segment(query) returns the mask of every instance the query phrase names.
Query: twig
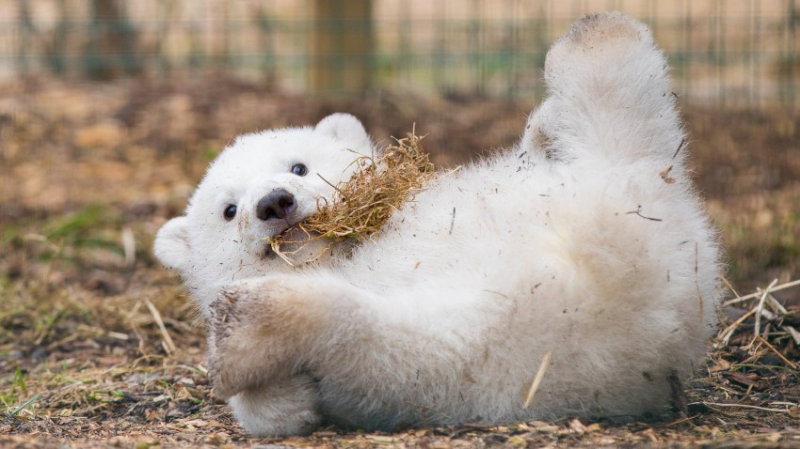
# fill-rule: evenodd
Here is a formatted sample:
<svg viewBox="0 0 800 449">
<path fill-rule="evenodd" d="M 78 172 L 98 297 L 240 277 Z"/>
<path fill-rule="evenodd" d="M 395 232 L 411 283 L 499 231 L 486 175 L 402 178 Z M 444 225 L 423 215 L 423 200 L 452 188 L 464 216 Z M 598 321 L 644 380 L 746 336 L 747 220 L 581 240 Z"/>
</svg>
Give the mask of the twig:
<svg viewBox="0 0 800 449">
<path fill-rule="evenodd" d="M 719 276 L 725 285 L 736 297 L 736 299 L 740 299 L 740 296 L 728 279 L 723 276 Z"/>
<path fill-rule="evenodd" d="M 760 333 L 760 321 L 763 310 L 764 303 L 768 294 L 769 294 L 771 288 L 777 284 L 777 279 L 774 279 L 769 285 L 763 292 L 756 308 L 754 335 L 755 338 L 758 338 Z"/>
<path fill-rule="evenodd" d="M 746 313 L 739 318 L 726 328 L 719 334 L 721 339 L 724 346 L 728 345 L 730 339 L 737 328 L 748 318 L 753 315 L 757 311 L 754 309 L 752 309 Z"/>
<path fill-rule="evenodd" d="M 498 295 L 506 299 L 508 299 L 510 298 L 506 295 L 496 291 L 488 290 L 484 289 L 483 291 L 494 294 Z"/>
<path fill-rule="evenodd" d="M 677 425 L 688 421 L 692 421 L 700 415 L 696 414 L 694 415 L 685 417 L 669 423 L 665 424 L 666 427 L 669 427 Z"/>
<path fill-rule="evenodd" d="M 317 173 L 317 176 L 321 179 L 327 184 L 332 187 L 335 191 L 341 195 L 342 193 L 340 189 L 335 185 L 330 182 L 321 175 L 322 174 Z"/>
<path fill-rule="evenodd" d="M 154 319 L 162 335 L 164 343 L 164 347 L 169 356 L 176 351 L 176 347 L 167 330 L 162 319 L 160 314 L 150 300 L 144 297 L 144 301 L 147 307 Z"/>
<path fill-rule="evenodd" d="M 725 307 L 745 301 L 751 299 L 760 297 L 763 292 L 759 291 L 758 292 L 741 297 L 734 298 L 723 303 L 723 307 Z M 779 285 L 769 289 L 770 292 L 775 292 L 783 290 L 797 286 L 800 286 L 800 279 Z"/>
<path fill-rule="evenodd" d="M 798 347 L 799 345 L 800 347 L 800 334 L 797 330 L 790 326 L 782 326 L 782 329 L 790 335 Z"/>
<path fill-rule="evenodd" d="M 132 309 L 128 312 L 127 316 L 127 320 L 129 321 L 131 328 L 136 335 L 138 342 L 138 351 L 145 357 L 149 357 L 149 353 L 148 355 L 145 348 L 145 341 L 143 336 L 139 331 L 134 318 L 134 314 L 139 312 L 139 310 L 142 304 L 141 299 L 135 303 Z"/>
<path fill-rule="evenodd" d="M 780 401 L 776 401 L 774 402 L 770 402 L 770 405 L 777 406 L 782 406 L 780 405 L 791 407 L 800 407 L 800 404 L 795 403 L 791 402 Z"/>
<path fill-rule="evenodd" d="M 702 401 L 700 402 L 693 403 L 689 405 L 694 405 L 701 404 L 708 407 L 715 407 L 742 408 L 752 409 L 770 412 L 783 413 L 791 413 L 790 410 L 775 409 L 756 406 L 740 404 L 733 404 L 715 403 Z"/>
<path fill-rule="evenodd" d="M 270 244 L 271 250 L 285 262 L 290 266 L 294 267 L 295 263 L 280 249 L 281 242 L 275 239 L 267 238 L 264 239 Z"/>
<path fill-rule="evenodd" d="M 648 217 L 641 214 L 642 206 L 640 205 L 639 204 L 636 211 L 630 211 L 625 214 L 633 214 L 637 215 L 642 218 L 652 221 L 660 222 L 664 220 L 658 218 Z"/>
<path fill-rule="evenodd" d="M 131 228 L 126 226 L 123 229 L 121 233 L 121 238 L 123 250 L 125 267 L 129 268 L 133 267 L 135 263 L 136 251 L 135 237 Z"/>
<path fill-rule="evenodd" d="M 759 335 L 757 335 L 756 338 L 779 357 L 785 364 L 794 370 L 797 370 L 797 365 L 789 360 L 779 351 L 765 339 Z"/>
<path fill-rule="evenodd" d="M 684 136 L 681 141 L 679 145 L 672 158 L 672 159 L 676 159 L 675 158 L 686 143 L 686 137 Z"/>
<path fill-rule="evenodd" d="M 522 409 L 527 409 L 529 406 L 538 388 L 551 361 L 552 351 L 548 351 L 544 356 L 534 379 L 529 390 L 524 404 Z"/>
<path fill-rule="evenodd" d="M 777 301 L 771 293 L 767 295 L 767 304 L 771 306 L 774 312 L 775 312 L 782 316 L 788 314 L 788 312 L 784 306 Z"/>
</svg>

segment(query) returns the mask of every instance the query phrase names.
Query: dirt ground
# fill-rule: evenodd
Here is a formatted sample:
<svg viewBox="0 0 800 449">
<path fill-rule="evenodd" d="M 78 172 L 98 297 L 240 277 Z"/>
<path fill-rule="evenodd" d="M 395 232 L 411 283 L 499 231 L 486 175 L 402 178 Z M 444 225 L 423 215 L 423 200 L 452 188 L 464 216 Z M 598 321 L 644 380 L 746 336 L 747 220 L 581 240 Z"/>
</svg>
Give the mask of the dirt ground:
<svg viewBox="0 0 800 449">
<path fill-rule="evenodd" d="M 376 94 L 345 102 L 323 101 L 281 94 L 266 86 L 247 84 L 223 78 L 205 78 L 174 84 L 138 80 L 98 84 L 69 84 L 48 80 L 30 80 L 0 87 L 0 432 L 0 447 L 246 447 L 327 446 L 346 447 L 617 446 L 800 447 L 800 285 L 790 283 L 800 277 L 800 112 L 771 108 L 748 110 L 684 107 L 696 180 L 726 248 L 728 267 L 725 278 L 744 300 L 731 291 L 721 315 L 724 322 L 707 363 L 676 398 L 677 418 L 670 422 L 616 424 L 566 419 L 554 422 L 529 422 L 497 427 L 474 425 L 413 430 L 389 434 L 326 428 L 307 438 L 251 439 L 232 420 L 225 405 L 215 398 L 205 371 L 203 326 L 176 276 L 159 266 L 150 252 L 155 231 L 169 218 L 180 214 L 209 161 L 237 134 L 270 127 L 310 124 L 333 111 L 348 111 L 360 117 L 379 142 L 415 129 L 439 166 L 453 166 L 517 140 L 531 106 L 477 98 L 419 98 L 402 94 Z M 754 330 L 760 302 L 762 310 L 758 337 Z"/>
</svg>

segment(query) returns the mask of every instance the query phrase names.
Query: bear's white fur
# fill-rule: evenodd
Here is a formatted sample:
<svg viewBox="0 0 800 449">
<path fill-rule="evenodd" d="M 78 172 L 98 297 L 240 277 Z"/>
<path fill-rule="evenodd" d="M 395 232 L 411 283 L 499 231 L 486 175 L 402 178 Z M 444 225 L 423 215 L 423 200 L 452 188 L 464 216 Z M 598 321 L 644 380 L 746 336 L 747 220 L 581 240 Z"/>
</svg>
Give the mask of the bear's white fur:
<svg viewBox="0 0 800 449">
<path fill-rule="evenodd" d="M 531 115 L 521 141 L 514 148 L 441 177 L 395 214 L 380 234 L 356 247 L 348 257 L 340 255 L 296 269 L 265 252 L 263 238 L 286 226 L 258 222 L 252 212 L 260 197 L 277 188 L 291 189 L 301 206 L 291 222 L 314 211 L 317 196 L 330 197 L 332 190 L 316 173 L 333 182 L 349 177 L 354 151 L 364 154 L 373 151 L 363 127 L 351 116 L 333 115 L 313 128 L 272 131 L 240 138 L 213 163 L 189 204 L 187 216 L 171 220 L 158 234 L 155 253 L 167 265 L 179 269 L 209 320 L 210 371 L 217 395 L 228 398 L 239 423 L 256 435 L 279 435 L 311 432 L 322 420 L 369 429 L 474 422 L 496 423 L 567 416 L 629 418 L 667 412 L 677 384 L 698 368 L 717 319 L 719 254 L 716 237 L 691 186 L 685 163 L 685 139 L 667 74 L 666 62 L 645 25 L 617 12 L 583 18 L 549 51 L 544 72 L 550 95 Z M 526 395 L 547 353 L 553 356 L 532 402 L 525 408 Z M 288 173 L 298 160 L 310 168 L 305 178 Z M 227 204 L 236 204 L 240 213 L 228 223 L 222 215 Z"/>
</svg>

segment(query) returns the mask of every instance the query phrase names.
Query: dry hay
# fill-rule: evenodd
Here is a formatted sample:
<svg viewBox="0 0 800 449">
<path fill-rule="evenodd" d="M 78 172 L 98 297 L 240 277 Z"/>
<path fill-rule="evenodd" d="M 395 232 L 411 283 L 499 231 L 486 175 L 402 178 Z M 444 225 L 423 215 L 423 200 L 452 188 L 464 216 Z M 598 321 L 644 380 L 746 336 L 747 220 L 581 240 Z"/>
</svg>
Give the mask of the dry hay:
<svg viewBox="0 0 800 449">
<path fill-rule="evenodd" d="M 227 407 L 213 396 L 196 342 L 202 329 L 190 329 L 178 321 L 183 313 L 175 313 L 178 285 L 151 291 L 150 295 L 166 297 L 152 303 L 127 297 L 137 303 L 131 308 L 108 310 L 95 316 L 97 329 L 79 325 L 67 330 L 58 324 L 48 339 L 53 352 L 64 351 L 57 359 L 74 356 L 76 360 L 52 367 L 28 366 L 24 388 L 17 394 L 17 403 L 0 413 L 0 446 L 25 447 L 149 447 L 153 446 L 188 447 L 212 446 L 245 447 L 262 444 L 295 447 L 407 447 L 412 446 L 453 447 L 502 445 L 506 447 L 567 447 L 691 445 L 727 447 L 771 447 L 778 444 L 792 445 L 800 442 L 798 395 L 800 391 L 797 372 L 791 365 L 798 359 L 798 343 L 793 336 L 800 326 L 799 311 L 773 303 L 774 293 L 800 287 L 800 280 L 768 287 L 749 295 L 737 296 L 725 303 L 727 315 L 749 315 L 745 319 L 731 318 L 717 337 L 707 373 L 686 385 L 687 413 L 671 422 L 615 424 L 569 418 L 550 422 L 530 421 L 498 426 L 477 424 L 434 427 L 389 433 L 352 431 L 326 427 L 307 437 L 253 438 L 232 421 Z M 81 298 L 67 322 L 81 321 L 79 307 L 103 312 L 103 299 L 76 292 Z M 24 330 L 14 319 L 10 323 L 22 339 L 14 346 L 35 345 L 38 338 L 34 329 Z M 177 351 L 170 353 L 169 340 L 174 338 Z M 107 345 L 115 345 L 119 349 L 107 355 Z M 78 355 L 76 344 L 85 347 L 83 356 Z M 763 314 L 756 328 L 755 313 Z M 125 302 L 120 298 L 112 301 L 114 306 Z"/>
<path fill-rule="evenodd" d="M 698 424 L 717 421 L 728 427 L 744 427 L 756 420 L 764 428 L 774 428 L 776 432 L 787 430 L 792 436 L 800 436 L 800 430 L 796 425 L 800 416 L 800 379 L 797 362 L 800 358 L 800 305 L 783 305 L 773 294 L 800 286 L 800 279 L 778 285 L 777 278 L 766 288 L 741 297 L 729 283 L 724 281 L 735 297 L 724 302 L 721 311 L 722 327 L 716 336 L 706 376 L 696 378 L 689 383 L 688 395 L 690 400 L 687 418 Z"/>
<path fill-rule="evenodd" d="M 378 232 L 388 221 L 394 211 L 413 198 L 435 174 L 435 168 L 421 144 L 422 138 L 412 130 L 405 138 L 395 139 L 396 144 L 386 149 L 378 156 L 359 155 L 353 163 L 357 165 L 356 171 L 349 180 L 334 186 L 335 193 L 332 203 L 323 198 L 317 201 L 318 212 L 269 240 L 272 250 L 292 266 L 296 263 L 289 255 L 298 253 L 306 243 L 324 238 L 335 242 L 351 238 L 366 239 Z M 291 251 L 285 250 L 287 244 L 291 247 Z M 303 236 L 300 240 L 294 238 L 298 235 Z"/>
</svg>

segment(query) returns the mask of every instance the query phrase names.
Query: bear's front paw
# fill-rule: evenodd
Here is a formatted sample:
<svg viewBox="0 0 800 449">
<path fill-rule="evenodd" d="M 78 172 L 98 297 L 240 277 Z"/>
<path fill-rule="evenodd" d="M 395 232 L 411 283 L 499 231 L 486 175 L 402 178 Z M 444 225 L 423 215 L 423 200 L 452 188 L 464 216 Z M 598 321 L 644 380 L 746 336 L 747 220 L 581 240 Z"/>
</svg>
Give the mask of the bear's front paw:
<svg viewBox="0 0 800 449">
<path fill-rule="evenodd" d="M 326 328 L 327 315 L 312 285 L 299 279 L 266 277 L 237 282 L 224 288 L 210 307 L 209 333 L 208 338 L 209 372 L 216 394 L 223 398 L 228 398 L 244 390 L 269 384 L 273 379 L 286 378 L 304 369 L 315 340 Z"/>
<path fill-rule="evenodd" d="M 318 395 L 312 378 L 306 375 L 298 375 L 262 387 L 247 389 L 230 398 L 229 404 L 237 421 L 250 433 L 258 437 L 269 436 L 306 435 L 314 431 L 320 423 L 320 416 L 318 412 Z"/>
</svg>

